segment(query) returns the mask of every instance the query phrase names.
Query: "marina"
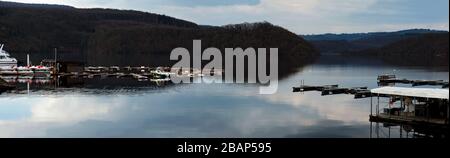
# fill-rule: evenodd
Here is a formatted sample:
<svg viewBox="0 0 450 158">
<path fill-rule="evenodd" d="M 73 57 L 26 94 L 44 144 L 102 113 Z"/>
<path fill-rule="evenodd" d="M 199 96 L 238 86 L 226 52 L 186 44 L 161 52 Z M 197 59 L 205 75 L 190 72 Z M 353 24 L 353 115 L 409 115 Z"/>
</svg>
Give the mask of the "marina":
<svg viewBox="0 0 450 158">
<path fill-rule="evenodd" d="M 377 78 L 379 88 L 371 89 L 367 86 L 341 87 L 337 84 L 316 86 L 317 85 L 305 85 L 303 79 L 301 86 L 293 87 L 293 92 L 306 92 L 315 91 L 320 92 L 322 96 L 329 96 L 342 94 L 353 95 L 355 99 L 361 99 L 370 98 L 370 113 L 369 118 L 370 122 L 398 124 L 416 126 L 426 126 L 444 128 L 448 128 L 449 117 L 448 106 L 448 88 L 448 82 L 443 80 L 421 80 L 399 79 L 394 75 L 380 75 Z M 224 70 L 203 70 L 203 71 L 191 69 L 187 71 L 179 69 L 173 69 L 169 67 L 127 66 L 123 67 L 115 66 L 89 66 L 85 67 L 83 63 L 59 61 L 48 59 L 41 61 L 40 65 L 35 66 L 31 65 L 28 58 L 26 66 L 9 65 L 0 68 L 0 92 L 13 91 L 18 84 L 25 83 L 29 92 L 31 82 L 36 86 L 41 84 L 45 87 L 51 88 L 53 84 L 55 87 L 66 86 L 70 87 L 74 85 L 83 84 L 91 80 L 98 85 L 106 85 L 117 82 L 116 80 L 127 80 L 131 79 L 137 82 L 151 82 L 157 85 L 165 85 L 166 82 L 170 82 L 170 76 L 186 77 L 191 78 L 204 76 L 203 72 L 207 72 L 211 75 L 222 75 Z M 441 86 L 441 89 L 408 88 L 394 87 L 396 84 L 407 84 L 413 87 L 422 86 Z M 376 104 L 373 103 L 373 98 L 377 98 Z M 379 100 L 388 100 L 386 104 Z M 3 44 L 2 49 L 3 54 L 7 54 L 3 49 Z M 8 55 L 3 55 L 8 57 L 8 59 L 13 58 Z M 108 82 L 100 84 L 101 81 L 108 81 Z M 99 83 L 94 80 L 100 79 Z"/>
<path fill-rule="evenodd" d="M 382 75 L 377 77 L 379 87 L 370 90 L 366 87 L 345 88 L 341 88 L 337 85 L 313 86 L 309 86 L 303 85 L 299 87 L 293 87 L 293 92 L 321 91 L 322 96 L 340 94 L 353 94 L 355 99 L 370 98 L 370 114 L 369 119 L 371 122 L 382 123 L 389 123 L 406 125 L 421 126 L 436 128 L 443 128 L 448 130 L 449 124 L 450 109 L 448 99 L 449 101 L 449 89 L 444 86 L 441 88 L 414 88 L 417 86 L 441 86 L 449 83 L 442 80 L 411 80 L 405 79 L 399 80 L 395 79 L 395 75 Z M 392 85 L 380 85 L 380 83 L 395 83 L 412 84 L 412 87 L 395 87 Z M 377 98 L 374 105 L 373 98 Z"/>
<path fill-rule="evenodd" d="M 55 49 L 55 59 L 45 59 L 41 61 L 39 65 L 32 65 L 28 53 L 27 58 L 26 65 L 22 66 L 18 66 L 18 62 L 15 58 L 11 57 L 9 53 L 4 50 L 4 44 L 0 44 L 0 79 L 2 79 L 2 83 L 0 89 L 5 90 L 15 86 L 11 85 L 12 84 L 7 85 L 3 83 L 30 82 L 44 80 L 54 80 L 60 78 L 107 78 L 132 78 L 142 82 L 148 81 L 153 82 L 170 81 L 170 76 L 175 76 L 181 78 L 193 78 L 206 76 L 202 73 L 205 72 L 213 76 L 219 76 L 223 75 L 223 70 L 216 69 L 210 70 L 203 70 L 189 69 L 189 70 L 166 67 L 132 66 L 126 66 L 122 67 L 116 66 L 85 66 L 85 63 L 81 62 L 58 60 L 57 55 L 57 49 Z"/>
<path fill-rule="evenodd" d="M 32 155 L 93 155 L 97 152 L 101 155 L 173 155 L 177 157 L 227 157 L 243 155 L 250 157 L 292 155 L 299 157 L 311 154 L 315 156 L 328 155 L 335 157 L 339 155 L 365 157 L 360 152 L 381 155 L 417 155 L 418 151 L 434 156 L 443 151 L 450 137 L 449 70 L 449 1 L 389 0 L 339 0 L 247 0 L 243 1 L 227 0 L 150 0 L 146 1 L 56 0 L 0 0 L 0 138 L 6 138 L 4 150 L 17 155 L 12 149 L 28 152 Z M 57 141 L 43 141 L 35 138 L 49 138 Z"/>
<path fill-rule="evenodd" d="M 201 71 L 192 70 L 179 73 L 171 73 L 180 71 L 176 69 L 172 70 L 169 68 L 156 67 L 156 68 L 141 66 L 143 67 L 122 67 L 122 68 L 114 66 L 112 67 L 85 67 L 84 71 L 74 72 L 59 72 L 53 73 L 53 67 L 49 68 L 45 66 L 32 66 L 30 67 L 4 68 L 0 68 L 0 76 L 6 77 L 9 76 L 29 76 L 33 78 L 42 78 L 61 77 L 84 78 L 88 78 L 99 77 L 103 78 L 108 77 L 114 77 L 119 78 L 128 77 L 132 77 L 136 79 L 163 79 L 170 78 L 171 75 L 174 75 L 178 77 L 200 77 L 204 76 Z M 224 72 L 221 70 L 214 70 L 212 75 L 220 75 Z"/>
</svg>

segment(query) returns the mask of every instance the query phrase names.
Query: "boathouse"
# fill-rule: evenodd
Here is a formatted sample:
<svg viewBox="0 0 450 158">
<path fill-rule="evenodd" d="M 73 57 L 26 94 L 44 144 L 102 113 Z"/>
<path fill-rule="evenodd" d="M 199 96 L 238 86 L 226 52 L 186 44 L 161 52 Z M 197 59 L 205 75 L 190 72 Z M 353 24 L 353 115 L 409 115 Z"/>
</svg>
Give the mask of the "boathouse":
<svg viewBox="0 0 450 158">
<path fill-rule="evenodd" d="M 55 62 L 55 60 L 53 59 L 45 59 L 41 61 L 41 65 L 54 68 L 55 67 L 58 69 L 52 71 L 55 71 L 54 74 L 59 73 L 64 73 L 79 72 L 83 72 L 84 70 L 84 65 L 86 65 L 82 62 L 76 61 L 64 61 L 60 60 Z"/>
<path fill-rule="evenodd" d="M 371 100 L 371 107 L 370 122 L 379 122 L 394 123 L 414 125 L 426 125 L 448 127 L 449 123 L 449 117 L 450 113 L 449 108 L 449 89 L 420 88 L 385 87 L 384 87 L 371 90 L 372 95 Z M 376 98 L 375 105 L 373 98 Z"/>
</svg>

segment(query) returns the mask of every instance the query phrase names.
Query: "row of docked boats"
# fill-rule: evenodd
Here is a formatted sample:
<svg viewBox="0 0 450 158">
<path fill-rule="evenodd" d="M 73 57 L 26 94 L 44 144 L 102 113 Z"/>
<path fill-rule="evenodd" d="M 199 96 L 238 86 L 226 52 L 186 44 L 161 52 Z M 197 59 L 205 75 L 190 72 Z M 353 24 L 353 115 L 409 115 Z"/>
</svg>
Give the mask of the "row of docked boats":
<svg viewBox="0 0 450 158">
<path fill-rule="evenodd" d="M 38 78 L 49 77 L 51 76 L 51 69 L 50 67 L 42 66 L 18 66 L 17 63 L 17 59 L 11 57 L 9 53 L 2 48 L 4 48 L 4 44 L 0 44 L 0 76 L 30 76 Z"/>
<path fill-rule="evenodd" d="M 0 70 L 0 75 L 3 76 L 32 76 L 37 78 L 46 77 L 51 77 L 51 68 L 43 66 L 21 66 L 19 67 L 1 67 Z"/>
<path fill-rule="evenodd" d="M 104 73 L 109 74 L 116 74 L 120 73 L 127 74 L 134 76 L 135 78 L 142 79 L 147 78 L 147 76 L 151 76 L 153 78 L 167 78 L 171 76 L 171 75 L 175 75 L 175 73 L 170 72 L 170 68 L 166 68 L 162 67 L 154 68 L 142 66 L 140 67 L 122 67 L 122 68 L 117 66 L 105 67 L 95 67 L 89 66 L 91 67 L 85 67 L 84 70 L 85 73 L 96 74 L 100 74 Z"/>
</svg>

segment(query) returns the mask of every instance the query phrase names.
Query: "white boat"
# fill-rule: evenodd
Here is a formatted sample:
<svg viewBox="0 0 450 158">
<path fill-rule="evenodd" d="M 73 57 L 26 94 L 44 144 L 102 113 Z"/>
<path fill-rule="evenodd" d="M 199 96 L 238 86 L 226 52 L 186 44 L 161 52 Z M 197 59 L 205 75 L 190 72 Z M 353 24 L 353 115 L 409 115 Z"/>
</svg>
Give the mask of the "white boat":
<svg viewBox="0 0 450 158">
<path fill-rule="evenodd" d="M 15 58 L 11 57 L 10 58 L 10 54 L 4 50 L 3 51 L 4 45 L 5 44 L 0 44 L 0 68 L 10 68 L 17 67 L 17 60 Z"/>
<path fill-rule="evenodd" d="M 175 75 L 175 73 L 170 72 L 166 72 L 160 69 L 156 69 L 158 70 L 151 71 L 151 73 L 162 76 L 170 77 L 170 75 Z"/>
<path fill-rule="evenodd" d="M 15 67 L 0 67 L 0 75 L 5 76 L 13 76 L 18 75 L 17 71 Z"/>
<path fill-rule="evenodd" d="M 84 71 L 90 73 L 100 73 L 106 70 L 105 69 L 104 67 L 85 67 Z"/>
<path fill-rule="evenodd" d="M 154 82 L 168 82 L 172 80 L 169 78 L 165 78 L 163 79 L 152 79 L 149 81 Z"/>
</svg>

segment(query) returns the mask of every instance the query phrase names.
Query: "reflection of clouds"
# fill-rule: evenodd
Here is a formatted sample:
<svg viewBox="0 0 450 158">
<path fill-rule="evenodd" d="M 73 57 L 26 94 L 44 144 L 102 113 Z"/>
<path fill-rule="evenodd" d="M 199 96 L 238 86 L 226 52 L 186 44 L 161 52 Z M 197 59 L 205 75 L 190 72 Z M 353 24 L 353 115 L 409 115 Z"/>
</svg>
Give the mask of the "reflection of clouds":
<svg viewBox="0 0 450 158">
<path fill-rule="evenodd" d="M 295 108 L 305 108 L 316 109 L 320 115 L 327 119 L 336 120 L 340 120 L 348 122 L 367 122 L 370 109 L 370 102 L 364 99 L 356 100 L 350 95 L 321 96 L 317 93 L 312 92 L 308 92 L 303 94 L 298 93 L 282 94 L 277 94 L 265 97 L 269 102 L 283 103 L 291 106 Z"/>
<path fill-rule="evenodd" d="M 112 112 L 113 108 L 117 108 L 119 106 L 124 104 L 118 99 L 113 99 L 109 101 L 107 100 L 103 100 L 100 102 L 94 99 L 90 98 L 69 97 L 69 98 L 60 99 L 54 98 L 47 99 L 37 103 L 31 109 L 32 115 L 30 119 L 31 121 L 44 122 L 77 122 L 82 121 L 88 119 L 104 119 Z"/>
<path fill-rule="evenodd" d="M 0 138 L 6 138 L 35 137 L 43 137 L 47 134 L 45 134 L 45 130 L 53 126 L 51 124 L 37 123 L 31 123 L 27 121 L 23 120 L 19 120 L 17 121 L 8 121 L 0 122 Z"/>
<path fill-rule="evenodd" d="M 270 102 L 267 104 L 276 105 L 286 105 L 296 109 L 299 109 L 303 111 L 307 114 L 316 114 L 322 119 L 341 120 L 347 122 L 368 122 L 368 116 L 370 112 L 370 99 L 354 99 L 352 95 L 345 95 L 345 94 L 326 96 L 321 96 L 320 92 L 316 92 L 294 93 L 291 92 L 291 87 L 286 87 L 286 85 L 280 85 L 281 89 L 278 93 L 271 95 L 260 95 L 256 93 L 254 89 L 241 91 L 233 95 L 239 96 L 254 97 Z"/>
<path fill-rule="evenodd" d="M 294 129 L 307 125 L 309 125 L 317 118 L 314 116 L 318 115 L 314 113 L 313 114 L 309 113 L 310 111 L 304 109 L 300 110 L 297 110 L 289 108 L 283 108 L 287 106 L 276 106 L 270 105 L 273 107 L 267 107 L 263 106 L 260 108 L 253 108 L 246 110 L 237 118 L 233 120 L 233 124 L 235 128 L 240 130 L 240 131 L 244 137 L 280 137 L 280 134 L 287 133 L 295 132 Z"/>
<path fill-rule="evenodd" d="M 125 105 L 120 98 L 115 98 L 100 100 L 93 97 L 75 97 L 68 96 L 64 97 L 53 97 L 35 98 L 37 97 L 13 99 L 8 101 L 17 106 L 30 106 L 30 116 L 14 120 L 0 120 L 0 137 L 45 137 L 48 129 L 60 126 L 66 126 L 88 120 L 112 120 L 113 112 L 121 106 Z"/>
<path fill-rule="evenodd" d="M 0 137 L 278 137 L 294 133 L 299 127 L 311 124 L 317 115 L 306 109 L 293 109 L 288 106 L 274 106 L 266 101 L 256 97 L 234 96 L 225 96 L 214 94 L 170 93 L 172 94 L 150 94 L 141 96 L 117 98 L 100 96 L 92 97 L 77 97 L 65 96 L 54 98 L 26 98 L 18 105 L 30 104 L 30 116 L 22 119 L 0 122 Z"/>
<path fill-rule="evenodd" d="M 365 138 L 369 137 L 370 127 L 369 125 L 363 124 L 353 124 L 349 125 L 342 121 L 332 120 L 323 120 L 325 121 L 320 121 L 316 122 L 314 126 L 309 126 L 299 129 L 295 132 L 295 134 L 288 135 L 285 137 L 290 138 Z"/>
</svg>

